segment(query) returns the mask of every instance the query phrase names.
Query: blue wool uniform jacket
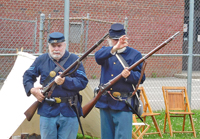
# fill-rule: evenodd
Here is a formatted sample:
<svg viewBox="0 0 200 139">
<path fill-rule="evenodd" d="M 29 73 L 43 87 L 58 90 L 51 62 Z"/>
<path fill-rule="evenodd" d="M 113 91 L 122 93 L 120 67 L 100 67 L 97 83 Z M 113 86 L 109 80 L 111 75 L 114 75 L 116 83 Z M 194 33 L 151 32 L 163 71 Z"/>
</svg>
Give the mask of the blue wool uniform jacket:
<svg viewBox="0 0 200 139">
<path fill-rule="evenodd" d="M 57 65 L 53 62 L 48 53 L 44 53 L 46 54 L 41 55 L 38 57 L 36 59 L 29 69 L 25 71 L 24 75 L 23 76 L 23 83 L 27 96 L 31 96 L 30 89 L 34 87 L 33 85 L 36 81 L 36 77 L 39 77 L 41 74 L 40 82 L 41 86 L 45 80 L 48 76 L 51 71 L 54 70 Z M 84 89 L 86 86 L 88 82 L 83 65 L 81 64 L 77 71 L 71 75 L 70 76 L 66 76 L 65 79 L 64 83 L 61 85 L 57 85 L 54 90 L 52 94 L 52 97 L 67 97 L 74 96 L 78 94 L 79 96 L 79 91 Z M 57 116 L 61 113 L 63 115 L 67 117 L 74 117 L 77 115 L 76 114 L 73 110 L 68 103 L 56 103 L 55 105 L 51 106 L 48 105 L 47 102 L 44 101 L 39 105 L 38 110 L 38 114 L 42 116 L 49 117 L 53 117 Z M 67 68 L 78 59 L 78 56 L 74 54 L 71 54 L 67 61 L 63 66 L 65 69 Z M 60 60 L 59 62 L 69 56 L 69 52 L 67 50 L 64 55 Z M 78 109 L 81 116 L 82 114 L 82 110 L 80 102 L 78 102 Z M 55 76 L 50 82 L 54 80 Z M 62 73 L 62 70 L 58 71 Z"/>
<path fill-rule="evenodd" d="M 114 78 L 122 72 L 124 68 L 123 67 L 115 55 L 112 55 L 111 52 L 112 47 L 107 47 L 103 46 L 100 50 L 95 53 L 95 59 L 98 64 L 101 65 L 101 72 L 100 85 L 103 85 L 108 82 Z M 139 80 L 141 73 L 142 64 L 141 64 L 135 68 L 131 71 L 131 73 L 126 79 L 122 77 L 121 79 L 108 89 L 108 91 L 127 92 L 132 92 L 134 91 L 132 85 L 136 86 Z M 120 102 L 115 100 L 108 94 L 101 96 L 96 105 L 97 108 L 107 108 L 115 110 L 128 111 L 129 111 L 129 109 L 124 102 Z M 130 47 L 126 47 L 126 50 L 121 53 L 120 53 L 127 63 L 130 66 L 142 58 L 142 56 L 140 52 Z M 143 75 L 143 79 L 142 77 L 141 83 L 143 83 L 145 79 L 145 75 Z M 133 98 L 131 101 L 132 107 L 133 105 Z"/>
</svg>

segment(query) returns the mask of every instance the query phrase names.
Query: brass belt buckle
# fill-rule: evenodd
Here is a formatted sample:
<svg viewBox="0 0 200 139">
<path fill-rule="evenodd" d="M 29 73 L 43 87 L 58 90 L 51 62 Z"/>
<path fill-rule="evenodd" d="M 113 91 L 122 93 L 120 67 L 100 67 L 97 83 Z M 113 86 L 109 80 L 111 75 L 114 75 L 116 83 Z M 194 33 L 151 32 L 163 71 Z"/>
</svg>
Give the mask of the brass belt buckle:
<svg viewBox="0 0 200 139">
<path fill-rule="evenodd" d="M 55 97 L 56 103 L 61 103 L 61 98 L 57 97 Z"/>
<path fill-rule="evenodd" d="M 119 92 L 113 92 L 112 96 L 113 95 L 115 97 L 120 97 L 121 95 L 121 93 Z"/>
</svg>

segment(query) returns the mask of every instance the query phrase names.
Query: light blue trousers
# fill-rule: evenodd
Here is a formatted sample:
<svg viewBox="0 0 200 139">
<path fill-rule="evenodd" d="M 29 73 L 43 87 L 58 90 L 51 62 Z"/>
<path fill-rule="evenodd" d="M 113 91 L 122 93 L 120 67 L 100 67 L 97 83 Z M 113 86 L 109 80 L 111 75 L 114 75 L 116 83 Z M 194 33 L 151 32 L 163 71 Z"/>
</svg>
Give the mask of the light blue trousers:
<svg viewBox="0 0 200 139">
<path fill-rule="evenodd" d="M 128 112 L 112 110 L 108 109 L 100 109 L 101 125 L 101 139 L 132 139 L 132 112 Z"/>
<path fill-rule="evenodd" d="M 59 116 L 55 117 L 51 117 L 51 118 L 40 116 L 40 129 L 41 139 L 76 139 L 78 131 L 79 124 L 78 121 L 77 117 L 64 117 L 64 116 L 60 114 Z"/>
</svg>

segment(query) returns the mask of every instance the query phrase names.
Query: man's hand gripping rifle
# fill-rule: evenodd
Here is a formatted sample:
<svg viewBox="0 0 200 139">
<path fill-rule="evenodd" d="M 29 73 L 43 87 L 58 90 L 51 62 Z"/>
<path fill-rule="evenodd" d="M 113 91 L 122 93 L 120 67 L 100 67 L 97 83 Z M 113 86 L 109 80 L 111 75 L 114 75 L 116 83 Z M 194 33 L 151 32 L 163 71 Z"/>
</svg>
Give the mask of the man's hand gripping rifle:
<svg viewBox="0 0 200 139">
<path fill-rule="evenodd" d="M 107 32 L 107 34 L 102 37 L 104 38 L 102 38 L 88 50 L 79 58 L 65 70 L 61 73 L 63 74 L 60 74 L 61 77 L 64 77 L 70 74 L 68 73 L 75 67 L 80 64 L 81 61 L 85 58 L 96 48 L 106 39 L 109 34 Z M 32 118 L 38 107 L 40 103 L 41 102 L 37 101 L 35 102 L 26 110 L 24 114 L 25 114 L 28 121 L 30 121 Z M 55 81 L 50 82 L 46 87 L 43 87 L 41 91 L 44 96 L 45 93 L 49 93 L 50 90 L 51 92 L 51 88 L 56 85 Z"/>
</svg>

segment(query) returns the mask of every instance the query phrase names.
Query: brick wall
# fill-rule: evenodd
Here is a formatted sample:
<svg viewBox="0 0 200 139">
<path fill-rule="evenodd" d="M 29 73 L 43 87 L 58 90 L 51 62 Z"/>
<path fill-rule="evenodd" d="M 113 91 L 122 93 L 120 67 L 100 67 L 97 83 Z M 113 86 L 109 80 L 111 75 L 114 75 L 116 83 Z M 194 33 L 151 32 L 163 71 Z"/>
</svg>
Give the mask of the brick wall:
<svg viewBox="0 0 200 139">
<path fill-rule="evenodd" d="M 129 38 L 129 42 L 130 46 L 140 51 L 144 54 L 147 53 L 165 40 L 179 30 L 181 32 L 179 36 L 173 41 L 164 48 L 156 53 L 163 54 L 182 54 L 182 36 L 184 13 L 184 0 L 117 0 L 70 0 L 70 17 L 86 17 L 88 12 L 91 19 L 95 19 L 102 20 L 110 22 L 118 22 L 123 23 L 126 16 L 128 19 L 128 29 L 127 34 Z M 7 18 L 25 20 L 34 20 L 37 18 L 38 21 L 37 28 L 38 31 L 37 38 L 39 37 L 39 22 L 40 14 L 44 13 L 47 17 L 50 13 L 52 18 L 64 18 L 64 0 L 5 0 L 0 2 L 0 8 L 1 18 Z M 155 66 L 157 71 L 157 76 L 172 76 L 176 73 L 181 72 L 182 68 L 182 58 L 172 58 L 168 57 L 160 58 L 155 57 L 148 60 L 146 75 L 151 76 L 155 71 Z M 88 36 L 96 36 L 96 39 L 93 39 L 88 42 L 88 48 L 90 47 L 108 31 L 107 29 L 103 28 L 97 28 L 100 30 L 94 33 L 94 29 L 91 29 Z M 20 44 L 25 47 L 28 45 L 25 42 L 21 41 Z M 99 69 L 96 73 L 92 73 L 99 77 Z M 85 70 L 90 74 L 91 67 Z M 173 67 L 172 63 L 175 63 L 180 66 Z M 12 34 L 9 31 L 6 35 L 5 31 L 5 36 Z M 22 38 L 18 33 L 18 35 L 20 41 Z M 62 33 L 63 29 L 63 26 L 60 26 Z M 93 60 L 88 63 L 95 63 Z M 166 67 L 165 65 L 169 65 L 171 67 Z M 15 26 L 11 28 L 15 30 Z M 39 51 L 37 46 L 36 51 Z M 20 27 L 25 31 L 27 30 Z M 36 44 L 38 45 L 38 39 Z M 90 78 L 93 75 L 89 75 Z"/>
</svg>

